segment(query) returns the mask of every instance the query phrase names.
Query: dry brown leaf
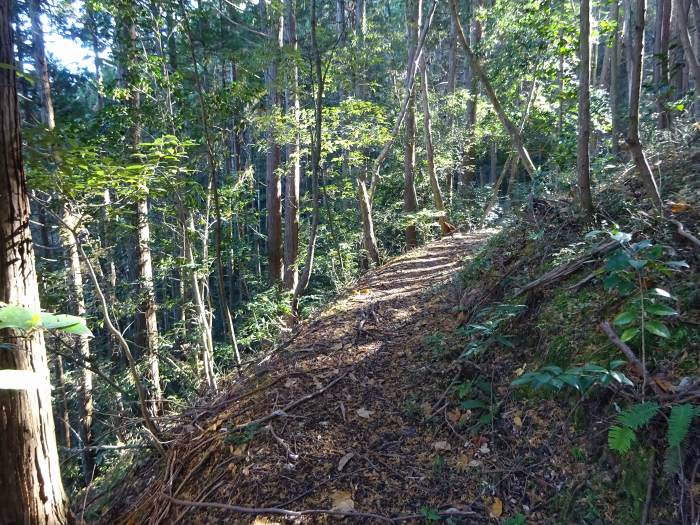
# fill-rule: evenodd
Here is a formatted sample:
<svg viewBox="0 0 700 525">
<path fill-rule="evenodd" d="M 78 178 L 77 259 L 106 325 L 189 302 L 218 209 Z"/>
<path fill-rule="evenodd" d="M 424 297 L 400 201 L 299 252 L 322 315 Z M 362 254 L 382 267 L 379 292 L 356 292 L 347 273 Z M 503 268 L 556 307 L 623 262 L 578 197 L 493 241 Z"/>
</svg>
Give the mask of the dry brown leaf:
<svg viewBox="0 0 700 525">
<path fill-rule="evenodd" d="M 337 467 L 337 470 L 340 472 L 354 456 L 354 453 L 350 452 L 346 454 L 339 460 Z"/>
<path fill-rule="evenodd" d="M 501 499 L 497 497 L 495 497 L 493 502 L 490 506 L 489 511 L 489 516 L 492 518 L 497 518 L 501 516 L 503 512 L 503 503 Z"/>
<path fill-rule="evenodd" d="M 455 424 L 459 422 L 462 416 L 461 410 L 457 409 L 456 409 L 452 411 L 447 413 L 447 416 L 450 421 Z"/>
<path fill-rule="evenodd" d="M 369 419 L 370 417 L 373 413 L 373 411 L 370 411 L 363 407 L 362 407 L 356 411 L 358 416 L 365 419 Z"/>
<path fill-rule="evenodd" d="M 444 441 L 438 441 L 433 443 L 433 448 L 438 451 L 447 451 L 451 450 L 451 446 L 448 442 Z"/>
<path fill-rule="evenodd" d="M 352 499 L 351 493 L 347 491 L 336 491 L 331 494 L 332 504 L 331 510 L 339 512 L 354 512 L 354 502 Z"/>
<path fill-rule="evenodd" d="M 425 416 L 423 417 L 429 417 L 432 413 L 432 405 L 428 402 L 423 402 L 420 406 L 422 414 Z"/>
<path fill-rule="evenodd" d="M 517 428 L 521 428 L 523 423 L 521 418 L 519 415 L 515 415 L 513 418 L 513 422 L 514 424 Z"/>
<path fill-rule="evenodd" d="M 689 210 L 691 207 L 689 204 L 685 203 L 672 203 L 671 206 L 671 210 L 673 213 L 677 213 Z"/>
</svg>

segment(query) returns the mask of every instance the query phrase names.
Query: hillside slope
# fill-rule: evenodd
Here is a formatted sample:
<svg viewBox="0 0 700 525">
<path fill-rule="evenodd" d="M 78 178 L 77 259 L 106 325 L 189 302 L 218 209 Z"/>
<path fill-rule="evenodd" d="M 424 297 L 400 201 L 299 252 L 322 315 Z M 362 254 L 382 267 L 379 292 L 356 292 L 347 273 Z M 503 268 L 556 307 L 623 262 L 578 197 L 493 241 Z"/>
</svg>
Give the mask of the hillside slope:
<svg viewBox="0 0 700 525">
<path fill-rule="evenodd" d="M 454 430 L 454 416 L 443 412 L 445 390 L 455 373 L 452 363 L 432 364 L 425 359 L 427 335 L 455 329 L 457 321 L 453 309 L 460 295 L 454 274 L 494 231 L 486 230 L 468 234 L 455 234 L 411 252 L 366 275 L 348 293 L 319 316 L 302 326 L 292 343 L 259 364 L 251 378 L 242 385 L 236 385 L 209 406 L 183 416 L 184 425 L 174 430 L 167 458 L 150 462 L 140 472 L 135 485 L 125 484 L 124 495 L 115 499 L 119 506 L 101 518 L 104 523 L 236 523 L 254 520 L 255 511 L 248 515 L 222 508 L 186 506 L 182 501 L 211 502 L 247 507 L 297 509 L 337 509 L 347 512 L 373 513 L 385 517 L 403 515 L 421 517 L 421 509 L 462 509 L 457 513 L 484 516 L 483 496 L 491 492 L 480 480 L 463 475 L 474 455 L 486 454 L 487 443 L 473 443 Z M 359 521 L 381 521 L 381 517 L 358 516 Z"/>
</svg>

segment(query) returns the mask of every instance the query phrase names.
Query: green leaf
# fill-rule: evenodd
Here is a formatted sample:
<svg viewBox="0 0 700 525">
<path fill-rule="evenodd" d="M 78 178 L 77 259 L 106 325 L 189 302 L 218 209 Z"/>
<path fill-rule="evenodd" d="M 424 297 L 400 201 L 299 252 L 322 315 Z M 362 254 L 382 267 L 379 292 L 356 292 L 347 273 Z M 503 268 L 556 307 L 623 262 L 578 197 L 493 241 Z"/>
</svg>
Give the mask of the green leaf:
<svg viewBox="0 0 700 525">
<path fill-rule="evenodd" d="M 461 403 L 461 408 L 465 410 L 476 409 L 482 409 L 486 408 L 486 404 L 483 402 L 479 400 L 466 400 Z"/>
<path fill-rule="evenodd" d="M 645 330 L 653 334 L 661 337 L 668 338 L 671 336 L 669 329 L 664 324 L 659 321 L 655 320 L 648 320 L 645 325 Z"/>
<path fill-rule="evenodd" d="M 85 320 L 81 317 L 63 314 L 54 314 L 42 312 L 40 314 L 42 325 L 45 329 L 55 329 L 67 333 L 92 337 L 92 332 L 87 328 Z"/>
<path fill-rule="evenodd" d="M 677 315 L 678 312 L 674 309 L 668 306 L 661 304 L 647 304 L 646 307 L 646 311 L 654 315 L 661 316 L 670 316 Z"/>
<path fill-rule="evenodd" d="M 11 305 L 0 307 L 0 329 L 7 328 L 22 330 L 28 330 L 38 325 L 41 321 L 40 317 L 29 309 L 21 306 Z"/>
<path fill-rule="evenodd" d="M 616 326 L 623 326 L 629 324 L 635 320 L 636 316 L 634 312 L 628 311 L 624 311 L 617 316 L 616 316 L 613 322 Z"/>
<path fill-rule="evenodd" d="M 659 410 L 659 405 L 655 402 L 647 402 L 645 403 L 637 404 L 620 413 L 617 418 L 617 422 L 632 429 L 637 430 L 648 423 Z"/>
<path fill-rule="evenodd" d="M 631 340 L 639 334 L 640 330 L 639 328 L 629 328 L 625 330 L 624 330 L 621 336 L 621 340 L 624 342 L 627 342 Z"/>
<path fill-rule="evenodd" d="M 613 426 L 609 428 L 608 437 L 608 444 L 611 449 L 619 453 L 623 454 L 629 451 L 632 443 L 636 438 L 634 431 L 628 427 Z"/>
<path fill-rule="evenodd" d="M 691 404 L 673 405 L 669 419 L 669 423 L 667 435 L 669 446 L 674 447 L 680 446 L 680 445 L 687 435 L 693 418 L 695 414 L 695 406 Z"/>
</svg>

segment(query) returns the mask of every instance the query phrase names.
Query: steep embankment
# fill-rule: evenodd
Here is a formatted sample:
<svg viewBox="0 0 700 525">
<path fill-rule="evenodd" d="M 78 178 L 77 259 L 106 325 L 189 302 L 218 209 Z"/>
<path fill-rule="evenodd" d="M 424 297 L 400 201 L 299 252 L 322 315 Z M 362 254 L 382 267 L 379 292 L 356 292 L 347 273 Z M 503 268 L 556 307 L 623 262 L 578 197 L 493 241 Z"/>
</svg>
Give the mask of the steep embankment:
<svg viewBox="0 0 700 525">
<path fill-rule="evenodd" d="M 454 277 L 459 268 L 494 231 L 486 230 L 468 234 L 455 234 L 411 252 L 366 275 L 357 286 L 319 316 L 304 325 L 291 343 L 262 362 L 243 385 L 236 385 L 210 405 L 186 415 L 184 425 L 175 429 L 167 458 L 143 466 L 134 485 L 128 484 L 103 522 L 146 523 L 252 522 L 257 513 L 245 514 L 230 508 L 205 505 L 211 503 L 253 508 L 318 509 L 377 514 L 356 516 L 359 521 L 380 521 L 385 517 L 420 518 L 423 514 L 450 509 L 454 515 L 487 518 L 494 504 L 493 475 L 479 480 L 465 471 L 481 464 L 478 458 L 489 456 L 492 445 L 484 438 L 474 441 L 456 431 L 454 426 L 465 414 L 445 411 L 445 390 L 459 371 L 451 361 L 431 362 L 430 358 L 445 343 L 433 334 L 453 332 L 458 322 L 454 309 L 461 293 Z M 507 459 L 502 459 L 495 478 L 508 478 Z M 206 506 L 187 506 L 187 501 Z M 324 519 L 322 512 L 312 519 Z"/>
</svg>

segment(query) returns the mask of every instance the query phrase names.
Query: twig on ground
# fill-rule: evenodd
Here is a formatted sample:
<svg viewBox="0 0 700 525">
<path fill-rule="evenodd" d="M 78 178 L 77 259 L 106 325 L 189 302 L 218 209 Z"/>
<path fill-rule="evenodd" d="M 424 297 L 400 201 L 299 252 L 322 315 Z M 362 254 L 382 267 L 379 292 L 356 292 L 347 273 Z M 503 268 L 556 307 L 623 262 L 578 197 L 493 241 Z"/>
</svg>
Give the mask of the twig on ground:
<svg viewBox="0 0 700 525">
<path fill-rule="evenodd" d="M 352 511 L 348 512 L 329 509 L 312 509 L 297 511 L 273 507 L 271 508 L 263 508 L 245 507 L 213 502 L 203 502 L 183 500 L 172 497 L 164 493 L 160 493 L 163 497 L 175 504 L 189 506 L 204 508 L 214 508 L 239 513 L 261 515 L 279 515 L 286 516 L 290 518 L 296 518 L 308 515 L 331 515 L 344 517 L 370 518 L 387 523 L 394 523 L 393 519 L 376 514 Z"/>
<path fill-rule="evenodd" d="M 694 244 L 696 248 L 700 249 L 700 240 L 696 237 L 687 231 L 685 229 L 684 225 L 680 221 L 673 219 L 669 219 L 669 222 L 673 224 L 677 227 L 677 233 L 681 236 L 688 240 L 693 244 Z"/>
<path fill-rule="evenodd" d="M 275 410 L 267 415 L 257 419 L 228 428 L 228 432 L 232 432 L 244 429 L 252 425 L 259 425 L 275 418 L 285 416 L 287 412 L 299 405 L 309 400 L 322 394 L 348 375 L 349 371 L 348 371 L 338 376 L 324 387 L 289 403 L 281 409 Z"/>
<path fill-rule="evenodd" d="M 513 297 L 517 297 L 524 293 L 543 286 L 552 284 L 561 280 L 576 272 L 586 264 L 592 261 L 592 258 L 602 255 L 610 251 L 619 245 L 619 241 L 613 240 L 601 244 L 596 247 L 590 252 L 579 258 L 557 267 L 519 289 L 516 290 Z"/>
<path fill-rule="evenodd" d="M 636 368 L 638 372 L 643 378 L 645 384 L 649 384 L 657 395 L 660 397 L 665 397 L 659 386 L 653 380 L 649 382 L 649 375 L 647 370 L 643 363 L 639 360 L 630 347 L 623 342 L 610 324 L 606 321 L 601 323 L 600 326 L 603 332 L 607 335 L 611 342 L 621 350 L 631 364 Z"/>
</svg>

